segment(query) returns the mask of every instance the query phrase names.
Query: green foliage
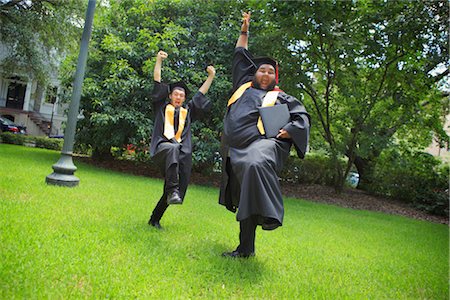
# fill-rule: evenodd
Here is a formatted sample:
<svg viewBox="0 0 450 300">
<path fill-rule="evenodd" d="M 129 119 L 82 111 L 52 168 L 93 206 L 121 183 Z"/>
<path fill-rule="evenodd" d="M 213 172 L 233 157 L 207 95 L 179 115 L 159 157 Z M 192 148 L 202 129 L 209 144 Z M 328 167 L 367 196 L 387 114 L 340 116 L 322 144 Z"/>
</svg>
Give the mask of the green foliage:
<svg viewBox="0 0 450 300">
<path fill-rule="evenodd" d="M 0 5 L 0 39 L 4 48 L 9 56 L 0 61 L 0 68 L 2 72 L 9 76 L 20 71 L 43 82 L 47 81 L 50 73 L 56 69 L 62 53 L 69 53 L 80 39 L 81 33 L 79 24 L 84 16 L 85 1 L 77 0 L 54 1 L 50 0 L 31 0 L 27 1 L 3 1 Z"/>
<path fill-rule="evenodd" d="M 283 181 L 301 184 L 315 184 L 333 186 L 334 182 L 333 173 L 334 167 L 330 158 L 325 155 L 308 153 L 304 159 L 300 159 L 296 156 L 290 155 L 285 165 L 281 177 Z M 341 163 L 343 167 L 346 163 L 342 161 Z"/>
<path fill-rule="evenodd" d="M 206 78 L 205 65 L 211 63 L 215 65 L 218 75 L 207 96 L 213 101 L 213 117 L 205 120 L 203 127 L 220 128 L 223 114 L 224 98 L 218 94 L 231 88 L 229 82 L 219 74 L 230 74 L 222 64 L 229 62 L 232 54 L 233 44 L 217 30 L 222 26 L 220 12 L 224 3 L 188 1 L 177 2 L 167 1 L 156 1 L 150 5 L 145 1 L 111 1 L 109 7 L 100 7 L 96 16 L 96 23 L 94 27 L 87 73 L 85 77 L 81 106 L 86 118 L 78 123 L 77 143 L 87 145 L 96 152 L 108 153 L 112 147 L 124 147 L 129 144 L 149 144 L 150 134 L 153 127 L 153 119 L 150 95 L 153 85 L 152 75 L 157 51 L 162 49 L 169 53 L 169 58 L 163 65 L 162 76 L 164 83 L 183 79 L 194 92 Z M 75 64 L 75 56 L 64 64 L 64 81 L 67 86 L 71 83 L 71 72 Z"/>
<path fill-rule="evenodd" d="M 429 154 L 425 153 L 410 151 L 405 151 L 402 153 L 396 150 L 392 149 L 383 152 L 376 162 L 371 185 L 370 190 L 378 194 L 411 203 L 416 207 L 434 214 L 449 216 L 448 187 L 449 165 L 443 163 Z"/>
<path fill-rule="evenodd" d="M 448 66 L 448 35 L 447 26 L 448 6 L 446 1 L 308 1 L 172 1 L 109 1 L 109 6 L 99 6 L 97 10 L 81 105 L 86 118 L 78 123 L 77 144 L 93 149 L 94 153 L 110 153 L 111 147 L 123 148 L 127 145 L 149 144 L 153 121 L 150 97 L 155 56 L 159 48 L 168 52 L 169 57 L 163 64 L 162 77 L 164 82 L 184 80 L 194 92 L 207 76 L 203 66 L 210 63 L 214 64 L 218 74 L 207 96 L 213 101 L 211 116 L 194 128 L 193 136 L 219 137 L 231 85 L 231 58 L 239 30 L 241 11 L 252 10 L 252 18 L 249 48 L 255 55 L 271 55 L 280 61 L 280 88 L 303 101 L 312 118 L 311 149 L 326 151 L 333 161 L 333 182 L 338 188 L 343 186 L 346 175 L 355 160 L 363 182 L 370 170 L 366 172 L 383 150 L 397 147 L 399 138 L 417 150 L 426 146 L 431 142 L 432 133 L 437 133 L 441 140 L 448 138 L 442 127 L 442 117 L 448 110 L 448 100 L 443 100 L 437 88 L 444 74 L 434 77 L 430 71 L 438 65 Z M 201 169 L 209 159 L 212 165 L 217 142 L 208 139 L 211 148 L 204 144 L 197 148 L 201 153 L 194 153 L 194 167 L 198 162 Z M 76 58 L 72 56 L 63 65 L 64 84 L 70 86 Z M 216 134 L 200 132 L 201 128 L 209 128 Z M 342 165 L 339 160 L 348 156 L 347 165 Z"/>
<path fill-rule="evenodd" d="M 417 2 L 381 1 L 268 1 L 267 7 L 252 14 L 259 20 L 258 37 L 261 31 L 265 36 L 256 40 L 252 37 L 257 49 L 262 49 L 281 60 L 281 88 L 302 100 L 302 92 L 306 96 L 304 100 L 313 120 L 312 135 L 314 139 L 321 136 L 321 141 L 312 140 L 313 149 L 326 149 L 335 160 L 345 155 L 349 158 L 347 167 L 343 170 L 336 163 L 335 176 L 343 179 L 356 157 L 372 162 L 385 148 L 395 147 L 396 132 L 403 134 L 400 138 L 418 147 L 427 147 L 431 141 L 431 132 L 437 132 L 442 137 L 446 136 L 442 131 L 442 119 L 447 107 L 437 89 L 440 80 L 448 71 L 439 76 L 434 76 L 430 71 L 439 65 L 448 66 L 448 33 L 446 20 L 449 12 L 447 1 Z"/>
<path fill-rule="evenodd" d="M 51 138 L 40 136 L 30 136 L 18 134 L 13 134 L 8 132 L 4 132 L 0 134 L 0 139 L 2 143 L 10 144 L 23 145 L 27 143 L 31 144 L 31 145 L 39 148 L 43 148 L 53 150 L 61 150 L 63 145 L 64 139 L 59 139 Z"/>
<path fill-rule="evenodd" d="M 195 171 L 207 174 L 211 174 L 213 172 L 221 169 L 220 160 L 220 153 L 219 155 L 220 148 L 220 144 L 217 138 L 217 133 L 207 127 L 199 128 L 198 134 L 192 137 L 193 151 L 192 155 L 193 161 L 193 168 Z"/>
<path fill-rule="evenodd" d="M 36 136 L 38 137 L 33 137 L 33 139 L 37 148 L 43 148 L 53 150 L 57 150 L 61 151 L 63 146 L 64 141 L 63 139 L 59 139 L 53 138 L 44 137 Z"/>
<path fill-rule="evenodd" d="M 77 142 L 74 143 L 73 152 L 76 153 L 84 155 L 91 156 L 92 156 L 92 148 L 87 145 L 77 143 Z"/>
<path fill-rule="evenodd" d="M 0 134 L 0 139 L 2 143 L 20 145 L 24 145 L 24 143 L 28 141 L 28 137 L 24 135 L 20 134 L 15 134 L 8 132 L 3 132 L 1 133 Z"/>
</svg>

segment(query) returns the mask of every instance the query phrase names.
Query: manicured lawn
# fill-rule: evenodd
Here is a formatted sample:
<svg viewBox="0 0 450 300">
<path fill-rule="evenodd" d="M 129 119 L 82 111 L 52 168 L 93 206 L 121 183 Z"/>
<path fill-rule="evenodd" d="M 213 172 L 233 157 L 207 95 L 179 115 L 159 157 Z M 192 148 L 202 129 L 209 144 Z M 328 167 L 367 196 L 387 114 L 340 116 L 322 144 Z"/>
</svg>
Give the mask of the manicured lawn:
<svg viewBox="0 0 450 300">
<path fill-rule="evenodd" d="M 448 299 L 449 237 L 448 226 L 378 213 L 347 209 L 289 198 L 285 199 L 285 222 L 283 227 L 272 232 L 257 230 L 256 257 L 246 260 L 233 260 L 220 257 L 220 253 L 234 248 L 238 240 L 238 224 L 231 213 L 217 203 L 218 189 L 190 185 L 185 202 L 182 206 L 170 207 L 162 220 L 165 230 L 159 231 L 147 225 L 149 214 L 159 198 L 162 187 L 162 180 L 121 174 L 77 163 L 80 185 L 74 189 L 45 185 L 45 177 L 52 172 L 51 166 L 59 159 L 59 152 L 10 145 L 0 144 L 0 299 L 85 298 L 113 298 L 168 299 L 172 298 L 299 299 Z"/>
</svg>

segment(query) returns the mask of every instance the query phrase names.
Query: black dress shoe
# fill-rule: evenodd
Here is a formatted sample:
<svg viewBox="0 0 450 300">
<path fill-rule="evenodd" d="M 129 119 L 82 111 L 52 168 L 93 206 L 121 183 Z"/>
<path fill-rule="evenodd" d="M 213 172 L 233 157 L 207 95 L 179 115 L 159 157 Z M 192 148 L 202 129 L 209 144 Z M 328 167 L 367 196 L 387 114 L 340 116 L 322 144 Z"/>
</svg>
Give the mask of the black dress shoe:
<svg viewBox="0 0 450 300">
<path fill-rule="evenodd" d="M 226 252 L 222 253 L 223 258 L 224 257 L 237 258 L 248 258 L 255 255 L 255 253 L 253 252 L 246 254 L 248 253 L 242 253 L 236 250 L 231 252 Z"/>
<path fill-rule="evenodd" d="M 175 204 L 182 204 L 183 201 L 182 200 L 180 196 L 178 191 L 173 191 L 175 192 L 170 193 L 168 197 L 167 198 L 167 203 L 168 205 Z"/>
<path fill-rule="evenodd" d="M 162 227 L 159 222 L 160 221 L 154 221 L 150 219 L 148 222 L 148 224 L 156 228 L 157 229 L 161 230 L 162 228 Z"/>
</svg>

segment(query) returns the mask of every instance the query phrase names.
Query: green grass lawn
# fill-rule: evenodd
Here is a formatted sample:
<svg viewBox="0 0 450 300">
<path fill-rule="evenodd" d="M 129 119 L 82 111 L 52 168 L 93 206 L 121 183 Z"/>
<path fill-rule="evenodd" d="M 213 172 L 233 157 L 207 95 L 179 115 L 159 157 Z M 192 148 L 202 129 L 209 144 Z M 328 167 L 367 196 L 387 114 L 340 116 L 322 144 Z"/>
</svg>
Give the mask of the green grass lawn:
<svg viewBox="0 0 450 300">
<path fill-rule="evenodd" d="M 4 144 L 0 145 L 0 299 L 83 298 L 129 298 L 152 299 L 166 298 L 299 299 L 448 299 L 449 237 L 448 226 L 379 213 L 347 209 L 285 197 L 285 221 L 283 227 L 272 232 L 257 230 L 256 256 L 247 260 L 235 260 L 220 257 L 223 251 L 234 249 L 238 241 L 238 225 L 234 215 L 218 204 L 218 189 L 190 185 L 184 205 L 170 207 L 161 222 L 165 230 L 159 231 L 147 225 L 148 218 L 161 193 L 162 180 L 128 175 L 96 168 L 82 163 L 76 163 L 81 184 L 75 189 L 45 185 L 45 177 L 52 172 L 51 166 L 59 159 L 59 152 Z"/>
</svg>

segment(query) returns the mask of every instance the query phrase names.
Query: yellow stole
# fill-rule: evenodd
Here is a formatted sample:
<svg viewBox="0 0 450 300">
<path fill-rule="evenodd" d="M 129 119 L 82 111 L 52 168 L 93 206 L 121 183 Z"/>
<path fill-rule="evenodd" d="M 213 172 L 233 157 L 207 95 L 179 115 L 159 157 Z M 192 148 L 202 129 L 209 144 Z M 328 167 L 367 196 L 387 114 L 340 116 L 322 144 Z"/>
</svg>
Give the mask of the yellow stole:
<svg viewBox="0 0 450 300">
<path fill-rule="evenodd" d="M 181 142 L 181 136 L 184 128 L 188 110 L 180 106 L 179 123 L 177 132 L 175 135 L 174 128 L 174 119 L 175 107 L 171 104 L 170 103 L 166 105 L 165 113 L 164 136 L 169 140 L 175 137 L 175 139 L 179 142 Z"/>
<path fill-rule="evenodd" d="M 251 87 L 251 82 L 249 82 L 242 84 L 233 94 L 227 103 L 227 107 L 228 107 L 238 100 L 246 90 L 250 87 Z M 279 92 L 280 91 L 269 91 L 265 96 L 262 103 L 261 107 L 273 106 L 275 103 L 277 99 Z M 262 136 L 263 134 L 264 136 L 265 132 L 264 127 L 260 116 L 257 123 L 257 124 L 258 129 Z"/>
</svg>

